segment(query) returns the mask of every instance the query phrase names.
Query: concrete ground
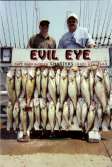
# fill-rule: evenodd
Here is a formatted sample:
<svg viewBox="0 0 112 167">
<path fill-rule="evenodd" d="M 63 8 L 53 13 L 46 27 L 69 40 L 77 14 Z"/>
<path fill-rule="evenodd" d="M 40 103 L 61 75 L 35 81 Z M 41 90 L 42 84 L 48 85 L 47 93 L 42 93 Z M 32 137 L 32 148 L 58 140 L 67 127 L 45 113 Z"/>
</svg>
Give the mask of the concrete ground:
<svg viewBox="0 0 112 167">
<path fill-rule="evenodd" d="M 56 167 L 73 167 L 85 167 L 83 166 L 90 167 L 112 167 L 112 132 L 107 132 L 102 134 L 102 141 L 99 143 L 89 143 L 85 140 L 81 138 L 83 138 L 87 136 L 82 136 L 82 134 L 77 132 L 68 134 L 63 133 L 61 136 L 57 136 L 57 135 L 53 138 L 48 138 L 48 136 L 41 137 L 41 139 L 39 139 L 36 135 L 32 135 L 32 138 L 30 142 L 26 143 L 18 143 L 16 140 L 16 135 L 12 134 L 8 134 L 3 128 L 1 132 L 0 147 L 0 167 L 32 167 L 51 167 L 49 166 Z"/>
</svg>

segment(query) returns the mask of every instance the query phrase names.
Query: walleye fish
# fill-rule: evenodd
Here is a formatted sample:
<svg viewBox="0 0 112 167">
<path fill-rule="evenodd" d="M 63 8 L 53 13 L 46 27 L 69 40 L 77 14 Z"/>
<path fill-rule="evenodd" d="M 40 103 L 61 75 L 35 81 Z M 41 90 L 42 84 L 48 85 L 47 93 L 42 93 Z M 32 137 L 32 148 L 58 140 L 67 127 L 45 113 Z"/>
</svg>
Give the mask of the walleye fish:
<svg viewBox="0 0 112 167">
<path fill-rule="evenodd" d="M 7 87 L 7 89 L 9 98 L 12 103 L 13 106 L 16 100 L 15 86 L 15 77 L 14 79 L 15 75 L 15 70 L 12 68 L 11 67 L 7 74 L 6 81 L 7 85 L 6 83 Z"/>
<path fill-rule="evenodd" d="M 15 102 L 15 103 L 13 111 L 13 116 L 14 120 L 13 127 L 14 130 L 18 129 L 19 121 L 19 109 L 20 111 L 19 106 L 19 102 Z"/>
<path fill-rule="evenodd" d="M 42 87 L 42 97 L 46 99 L 47 94 L 47 90 L 48 76 L 48 69 L 47 68 L 43 70 L 42 75 L 41 85 Z"/>
<path fill-rule="evenodd" d="M 57 95 L 59 95 L 60 89 L 60 77 L 61 73 L 60 69 L 57 69 L 56 74 L 56 85 L 57 91 Z"/>
<path fill-rule="evenodd" d="M 81 125 L 84 130 L 85 128 L 85 124 L 87 117 L 88 112 L 88 108 L 87 103 L 83 100 L 82 104 L 82 108 L 81 119 Z"/>
<path fill-rule="evenodd" d="M 62 108 L 63 106 L 63 104 L 67 95 L 67 89 L 68 83 L 67 74 L 67 70 L 64 68 L 61 72 L 60 85 L 60 103 Z"/>
<path fill-rule="evenodd" d="M 93 92 L 94 88 L 93 90 L 94 82 L 94 72 L 92 71 L 90 71 L 89 79 L 90 87 L 90 91 L 91 99 L 93 99 L 94 93 Z"/>
<path fill-rule="evenodd" d="M 56 119 L 55 115 L 56 117 L 55 105 L 53 101 L 51 101 L 50 103 L 49 101 L 48 110 L 48 118 L 51 129 L 51 133 L 52 132 L 54 131 L 55 123 L 55 117 Z"/>
<path fill-rule="evenodd" d="M 69 80 L 68 85 L 68 94 L 70 98 L 72 101 L 74 108 L 74 112 L 76 110 L 77 102 L 77 87 L 75 73 L 72 71 L 70 71 L 68 78 L 68 82 Z"/>
<path fill-rule="evenodd" d="M 90 105 L 89 110 L 87 117 L 87 124 L 86 133 L 88 133 L 92 128 L 94 124 L 95 117 L 96 111 L 96 106 L 94 101 L 92 101 Z"/>
<path fill-rule="evenodd" d="M 35 80 L 35 68 L 29 68 L 28 71 L 28 76 L 26 84 L 26 95 L 27 101 L 27 105 L 29 105 L 34 92 Z"/>
<path fill-rule="evenodd" d="M 42 126 L 44 130 L 46 129 L 47 119 L 48 114 L 47 111 L 47 105 L 45 100 L 44 99 L 40 99 L 40 103 L 41 115 L 42 122 Z"/>
<path fill-rule="evenodd" d="M 89 85 L 89 81 L 88 76 L 89 78 L 88 70 L 84 70 L 81 77 L 81 92 L 82 96 L 87 104 L 89 108 L 90 104 L 90 92 Z"/>
<path fill-rule="evenodd" d="M 20 101 L 20 120 L 21 126 L 20 131 L 21 129 L 23 131 L 23 135 L 26 135 L 27 133 L 27 112 L 25 111 L 26 103 L 25 99 L 23 97 Z"/>
<path fill-rule="evenodd" d="M 17 99 L 18 99 L 21 93 L 22 80 L 21 69 L 19 68 L 17 68 L 15 74 L 15 87 L 16 95 Z"/>
<path fill-rule="evenodd" d="M 24 97 L 26 92 L 26 85 L 28 74 L 27 68 L 21 68 L 22 78 L 22 97 Z"/>
<path fill-rule="evenodd" d="M 109 75 L 107 70 L 105 70 L 104 73 L 104 82 L 106 90 L 108 97 L 110 95 L 111 87 L 111 85 Z"/>
<path fill-rule="evenodd" d="M 30 102 L 29 106 L 30 108 L 28 112 L 29 122 L 28 129 L 26 130 L 30 132 L 33 128 L 34 122 L 34 109 L 33 98 Z"/>
<path fill-rule="evenodd" d="M 38 130 L 39 129 L 41 124 L 40 111 L 40 107 L 39 98 L 34 98 L 34 109 L 35 117 L 35 121 L 34 126 L 35 130 Z"/>
<path fill-rule="evenodd" d="M 61 129 L 61 124 L 62 118 L 61 120 L 62 114 L 62 113 L 60 109 L 60 103 L 59 98 L 56 105 L 56 120 L 58 124 L 59 129 Z"/>
<path fill-rule="evenodd" d="M 67 129 L 70 127 L 69 120 L 69 111 L 67 102 L 65 100 L 63 107 L 63 116 L 62 114 L 63 120 L 64 120 L 66 125 L 65 126 L 66 130 Z"/>
<path fill-rule="evenodd" d="M 13 126 L 13 107 L 11 101 L 9 101 L 7 107 L 6 114 L 7 112 L 7 131 L 10 131 Z"/>
<path fill-rule="evenodd" d="M 69 108 L 70 112 L 69 110 L 70 118 L 69 119 L 71 124 L 74 124 L 74 120 L 73 122 L 74 116 L 74 106 L 71 100 L 69 102 Z"/>
<path fill-rule="evenodd" d="M 105 88 L 103 80 L 103 74 L 101 70 L 101 72 L 99 71 L 97 72 L 96 73 L 95 80 L 95 84 L 94 89 L 95 87 L 95 92 L 96 96 L 101 104 L 101 105 L 103 109 L 103 113 L 107 111 L 106 110 L 107 101 Z"/>
<path fill-rule="evenodd" d="M 97 109 L 98 124 L 99 128 L 103 127 L 102 126 L 102 122 L 103 114 L 102 108 L 100 103 L 99 102 Z"/>
<path fill-rule="evenodd" d="M 50 96 L 53 101 L 56 107 L 56 86 L 55 73 L 53 69 L 52 68 L 49 72 L 49 78 L 48 85 L 48 89 Z"/>
<path fill-rule="evenodd" d="M 79 127 L 81 127 L 81 121 L 82 111 L 81 104 L 82 106 L 81 99 L 79 99 L 77 103 L 76 114 L 77 119 Z"/>
<path fill-rule="evenodd" d="M 80 95 L 81 87 L 81 80 L 80 71 L 77 71 L 76 74 L 76 80 L 78 92 L 78 95 Z"/>
<path fill-rule="evenodd" d="M 39 68 L 38 68 L 36 72 L 36 88 L 37 86 L 38 97 L 40 97 L 41 91 L 41 72 Z"/>
</svg>

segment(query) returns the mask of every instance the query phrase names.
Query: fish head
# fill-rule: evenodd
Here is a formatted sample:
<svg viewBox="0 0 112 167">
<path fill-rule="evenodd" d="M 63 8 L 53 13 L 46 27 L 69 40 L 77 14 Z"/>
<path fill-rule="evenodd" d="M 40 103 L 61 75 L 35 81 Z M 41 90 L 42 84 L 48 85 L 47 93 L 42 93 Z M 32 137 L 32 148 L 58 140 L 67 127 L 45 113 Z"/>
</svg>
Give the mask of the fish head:
<svg viewBox="0 0 112 167">
<path fill-rule="evenodd" d="M 16 77 L 21 77 L 21 70 L 22 69 L 18 68 L 16 70 Z"/>
<path fill-rule="evenodd" d="M 50 69 L 49 73 L 49 77 L 52 79 L 56 78 L 55 77 L 55 73 L 53 69 Z"/>
<path fill-rule="evenodd" d="M 101 68 L 99 66 L 96 71 L 96 75 L 99 79 L 103 79 L 103 72 Z"/>
<path fill-rule="evenodd" d="M 44 109 L 46 106 L 46 102 L 44 98 L 41 98 L 40 101 L 40 105 L 41 109 Z"/>
<path fill-rule="evenodd" d="M 12 108 L 12 104 L 11 101 L 8 101 L 7 107 L 10 108 Z"/>
<path fill-rule="evenodd" d="M 81 76 L 86 79 L 90 76 L 89 75 L 90 72 L 88 68 L 87 68 L 83 69 L 83 71 L 81 72 Z"/>
<path fill-rule="evenodd" d="M 34 78 L 35 76 L 35 68 L 31 67 L 33 68 L 29 68 L 28 71 L 28 73 L 31 78 Z"/>
<path fill-rule="evenodd" d="M 22 68 L 21 71 L 22 75 L 26 75 L 28 72 L 27 68 Z"/>
<path fill-rule="evenodd" d="M 10 68 L 8 72 L 7 73 L 7 77 L 11 79 L 14 77 L 15 73 L 15 69 L 14 68 Z"/>
<path fill-rule="evenodd" d="M 39 104 L 39 98 L 37 97 L 35 98 L 34 99 L 34 106 L 38 106 Z"/>
<path fill-rule="evenodd" d="M 59 75 L 60 75 L 61 71 L 60 69 L 57 69 L 56 74 Z"/>
<path fill-rule="evenodd" d="M 90 106 L 90 110 L 95 111 L 96 109 L 96 102 L 92 100 Z"/>
<path fill-rule="evenodd" d="M 48 73 L 48 69 L 46 68 L 45 68 L 42 73 L 44 77 L 47 77 Z"/>
<path fill-rule="evenodd" d="M 69 81 L 73 82 L 74 81 L 75 73 L 72 71 L 70 71 L 68 75 L 68 77 Z"/>
<path fill-rule="evenodd" d="M 36 76 L 39 76 L 41 73 L 40 69 L 38 68 L 36 71 Z"/>
<path fill-rule="evenodd" d="M 16 101 L 14 107 L 15 110 L 19 110 L 19 103 L 20 102 Z"/>
<path fill-rule="evenodd" d="M 67 71 L 64 67 L 64 69 L 62 69 L 61 73 L 61 77 L 62 79 L 66 79 L 67 77 Z"/>
</svg>

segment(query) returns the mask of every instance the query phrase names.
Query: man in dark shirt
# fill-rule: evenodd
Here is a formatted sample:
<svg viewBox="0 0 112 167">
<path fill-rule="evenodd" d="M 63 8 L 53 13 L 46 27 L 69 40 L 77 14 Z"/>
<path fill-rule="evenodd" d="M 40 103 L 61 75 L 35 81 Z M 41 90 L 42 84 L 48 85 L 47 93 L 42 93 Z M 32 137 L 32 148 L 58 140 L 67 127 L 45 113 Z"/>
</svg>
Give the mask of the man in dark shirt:
<svg viewBox="0 0 112 167">
<path fill-rule="evenodd" d="M 41 48 L 52 49 L 56 48 L 56 43 L 54 39 L 48 35 L 49 26 L 50 22 L 47 20 L 41 20 L 39 26 L 40 33 L 35 35 L 31 37 L 28 43 L 28 47 L 31 48 Z"/>
</svg>

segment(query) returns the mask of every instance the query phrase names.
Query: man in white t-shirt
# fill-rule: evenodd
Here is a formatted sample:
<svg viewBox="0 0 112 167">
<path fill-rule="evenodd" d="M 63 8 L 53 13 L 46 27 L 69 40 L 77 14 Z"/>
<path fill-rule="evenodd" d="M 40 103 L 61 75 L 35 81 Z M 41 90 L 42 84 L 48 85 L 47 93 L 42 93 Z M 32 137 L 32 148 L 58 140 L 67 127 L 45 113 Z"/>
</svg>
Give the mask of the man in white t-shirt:
<svg viewBox="0 0 112 167">
<path fill-rule="evenodd" d="M 78 24 L 78 18 L 76 14 L 72 13 L 68 15 L 67 19 L 67 23 L 68 29 L 69 31 L 63 35 L 61 39 L 60 38 L 58 48 L 91 48 L 95 46 L 95 44 L 93 40 L 89 34 L 86 28 L 79 27 Z"/>
</svg>

